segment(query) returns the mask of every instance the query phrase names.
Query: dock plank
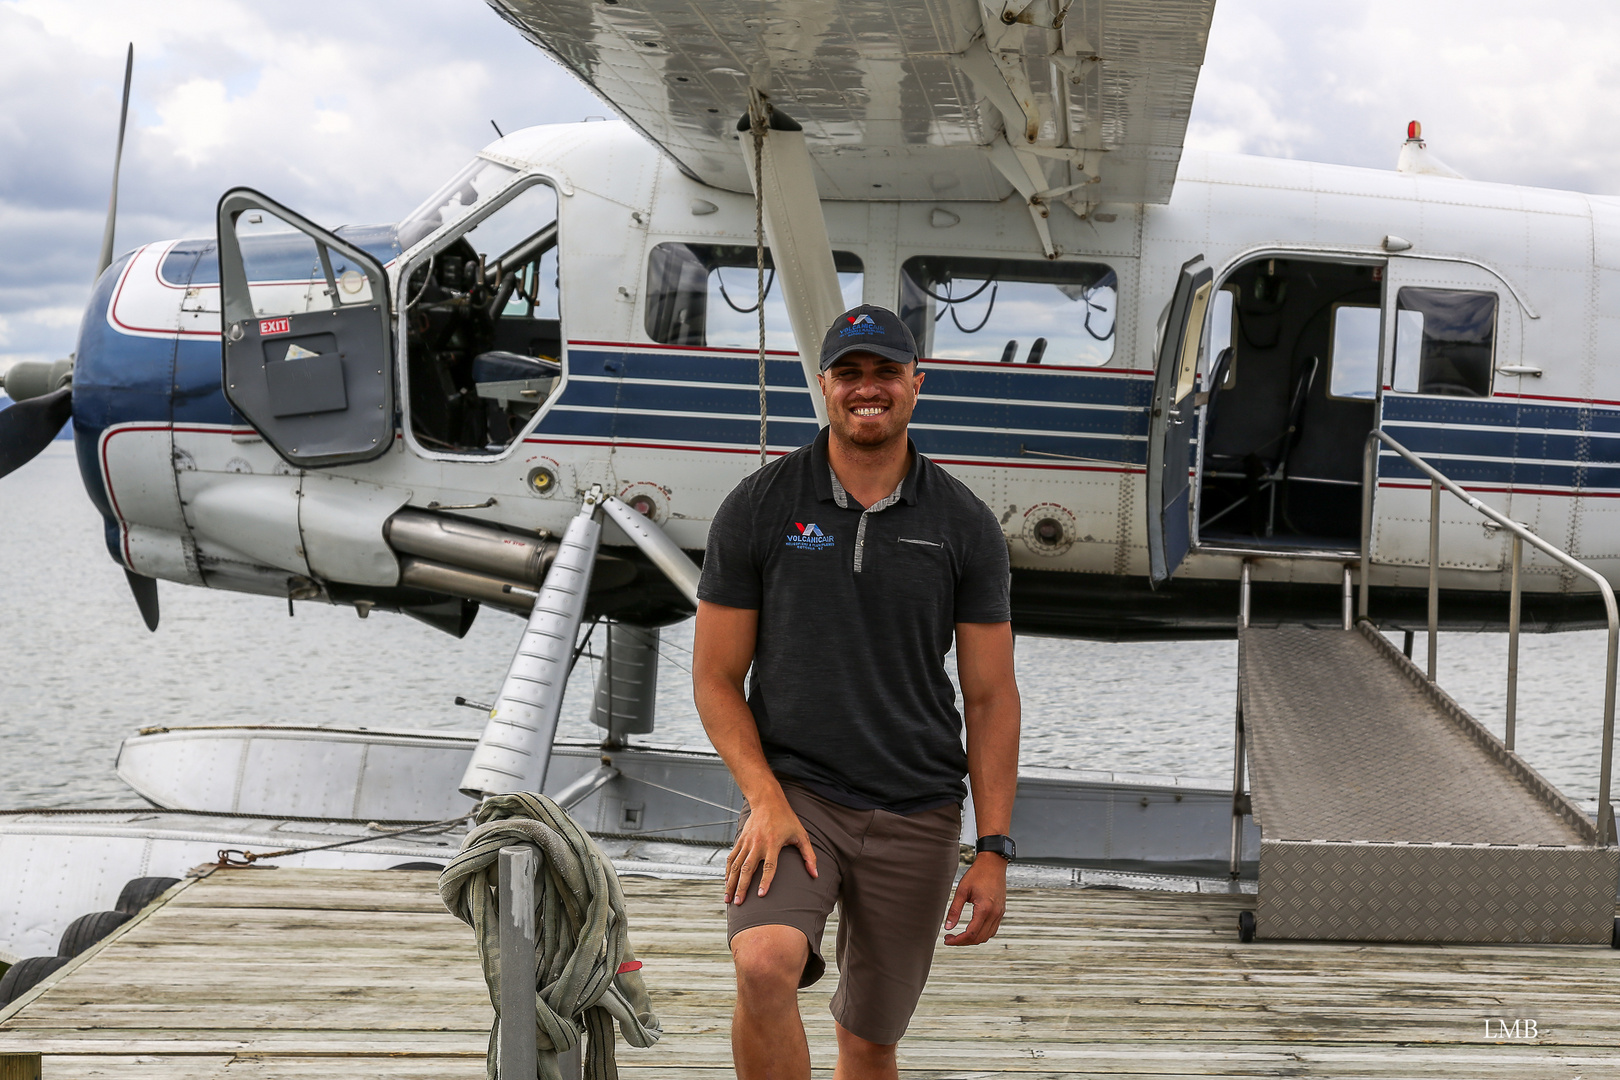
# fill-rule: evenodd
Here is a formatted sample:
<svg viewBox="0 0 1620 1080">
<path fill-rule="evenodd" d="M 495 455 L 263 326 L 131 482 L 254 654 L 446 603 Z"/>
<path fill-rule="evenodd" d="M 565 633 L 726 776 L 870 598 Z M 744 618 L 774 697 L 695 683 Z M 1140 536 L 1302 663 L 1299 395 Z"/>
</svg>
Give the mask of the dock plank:
<svg viewBox="0 0 1620 1080">
<path fill-rule="evenodd" d="M 905 1080 L 1077 1080 L 1081 1077 L 1309 1076 L 1524 1077 L 1612 1075 L 1620 1071 L 1620 1031 L 1612 1007 L 1620 958 L 1612 950 L 1569 946 L 1237 943 L 1234 921 L 1254 898 L 1230 895 L 1013 889 L 1002 934 L 984 948 L 938 950 L 931 984 L 900 1052 Z M 195 1080 L 243 1077 L 475 1078 L 481 1075 L 491 1012 L 469 929 L 442 910 L 431 871 L 224 870 L 189 886 L 51 984 L 0 1025 L 0 1049 L 45 1052 L 48 1077 Z M 626 1080 L 729 1078 L 732 982 L 717 884 L 625 877 L 631 932 L 667 1035 L 650 1050 L 620 1050 Z M 801 996 L 818 1077 L 829 1077 L 835 1051 L 826 1007 L 837 979 L 833 973 Z M 1486 1021 L 1537 1020 L 1536 1039 L 1486 1037 Z"/>
</svg>

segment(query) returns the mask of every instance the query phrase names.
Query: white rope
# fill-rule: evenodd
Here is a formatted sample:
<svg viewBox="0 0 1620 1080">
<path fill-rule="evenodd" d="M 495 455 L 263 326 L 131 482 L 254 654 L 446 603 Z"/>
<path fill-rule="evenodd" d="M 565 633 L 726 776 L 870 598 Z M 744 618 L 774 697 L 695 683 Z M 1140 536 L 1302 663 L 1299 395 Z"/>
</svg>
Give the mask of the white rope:
<svg viewBox="0 0 1620 1080">
<path fill-rule="evenodd" d="M 754 92 L 750 99 L 750 132 L 753 140 L 754 156 L 754 190 L 756 198 L 756 271 L 758 334 L 758 379 L 760 418 L 759 436 L 760 468 L 767 464 L 767 425 L 768 413 L 766 353 L 765 294 L 762 169 L 763 148 L 768 123 L 769 107 L 758 94 Z"/>
<path fill-rule="evenodd" d="M 557 1055 L 578 1045 L 582 1027 L 588 1036 L 585 1065 L 585 1080 L 617 1080 L 612 1023 L 617 1019 L 620 1034 L 630 1046 L 648 1047 L 663 1034 L 639 970 L 620 971 L 636 961 L 628 941 L 624 898 L 612 865 L 592 840 L 555 802 L 539 794 L 516 793 L 490 797 L 483 802 L 461 850 L 440 875 L 440 897 L 452 914 L 473 927 L 496 1019 L 491 1035 L 486 1070 L 487 1080 L 497 1080 L 497 1052 L 501 1023 L 499 996 L 500 974 L 499 913 L 496 888 L 499 852 L 504 845 L 529 844 L 537 847 L 535 924 L 538 929 L 535 1014 L 510 1021 L 536 1023 L 539 1080 L 561 1080 Z"/>
</svg>

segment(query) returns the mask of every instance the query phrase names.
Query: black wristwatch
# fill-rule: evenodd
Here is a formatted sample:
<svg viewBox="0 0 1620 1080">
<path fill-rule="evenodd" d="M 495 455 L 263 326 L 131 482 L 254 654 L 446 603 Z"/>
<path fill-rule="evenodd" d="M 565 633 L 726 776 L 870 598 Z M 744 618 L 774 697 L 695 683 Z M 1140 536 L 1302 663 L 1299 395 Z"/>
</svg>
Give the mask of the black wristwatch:
<svg viewBox="0 0 1620 1080">
<path fill-rule="evenodd" d="M 1009 863 L 1014 862 L 1016 855 L 1016 845 L 1010 836 L 1000 834 L 996 835 L 981 836 L 978 840 L 975 848 L 976 852 L 988 852 L 1002 857 Z"/>
</svg>

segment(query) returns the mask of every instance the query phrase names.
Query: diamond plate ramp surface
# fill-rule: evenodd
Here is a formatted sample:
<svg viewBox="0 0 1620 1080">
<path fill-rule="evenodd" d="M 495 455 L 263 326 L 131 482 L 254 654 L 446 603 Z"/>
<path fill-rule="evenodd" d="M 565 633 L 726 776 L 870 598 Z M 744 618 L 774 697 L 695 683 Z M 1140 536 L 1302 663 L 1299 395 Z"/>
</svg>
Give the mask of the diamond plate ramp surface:
<svg viewBox="0 0 1620 1080">
<path fill-rule="evenodd" d="M 1583 843 L 1586 837 L 1479 742 L 1427 692 L 1410 682 L 1361 632 L 1284 627 L 1245 630 L 1241 656 L 1245 726 L 1249 735 L 1254 811 L 1265 839 L 1543 844 Z"/>
<path fill-rule="evenodd" d="M 1317 630 L 1295 627 L 1244 630 L 1240 650 L 1243 716 L 1248 739 L 1251 799 L 1262 834 L 1257 929 L 1260 937 L 1424 941 L 1528 941 L 1609 943 L 1620 849 L 1596 847 L 1596 829 L 1580 810 L 1435 686 L 1369 626 L 1357 631 Z"/>
</svg>

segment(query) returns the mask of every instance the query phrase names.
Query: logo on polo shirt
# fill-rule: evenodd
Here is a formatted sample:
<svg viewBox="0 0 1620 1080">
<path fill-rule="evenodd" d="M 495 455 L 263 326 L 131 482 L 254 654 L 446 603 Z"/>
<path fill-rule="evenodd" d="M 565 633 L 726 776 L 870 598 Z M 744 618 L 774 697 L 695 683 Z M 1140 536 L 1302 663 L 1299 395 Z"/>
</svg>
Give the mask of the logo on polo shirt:
<svg viewBox="0 0 1620 1080">
<path fill-rule="evenodd" d="M 816 523 L 802 523 L 794 522 L 797 532 L 786 535 L 786 546 L 802 550 L 815 550 L 828 549 L 834 546 L 834 536 L 824 533 Z"/>
</svg>

